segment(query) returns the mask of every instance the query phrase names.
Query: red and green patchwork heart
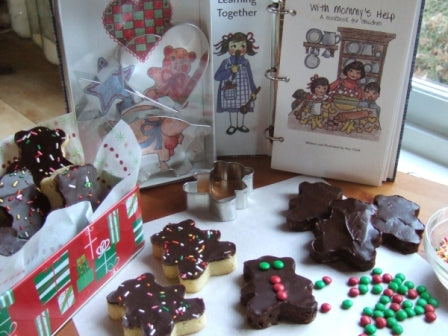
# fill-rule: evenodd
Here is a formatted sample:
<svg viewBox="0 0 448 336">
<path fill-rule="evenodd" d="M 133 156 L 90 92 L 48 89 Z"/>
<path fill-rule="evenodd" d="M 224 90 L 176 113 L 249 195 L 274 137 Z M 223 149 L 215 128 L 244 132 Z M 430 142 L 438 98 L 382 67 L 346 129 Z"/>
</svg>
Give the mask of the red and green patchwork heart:
<svg viewBox="0 0 448 336">
<path fill-rule="evenodd" d="M 168 0 L 114 0 L 106 8 L 103 14 L 103 24 L 108 34 L 119 44 L 125 48 L 140 61 L 144 61 L 148 55 L 154 48 L 161 37 L 169 27 L 172 13 L 171 5 Z"/>
</svg>

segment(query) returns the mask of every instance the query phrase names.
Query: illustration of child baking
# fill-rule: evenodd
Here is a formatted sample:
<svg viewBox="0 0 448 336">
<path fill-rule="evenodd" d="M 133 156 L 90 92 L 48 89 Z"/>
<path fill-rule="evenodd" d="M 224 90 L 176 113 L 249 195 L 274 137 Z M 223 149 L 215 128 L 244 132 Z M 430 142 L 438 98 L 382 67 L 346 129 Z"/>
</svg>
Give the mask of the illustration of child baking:
<svg viewBox="0 0 448 336">
<path fill-rule="evenodd" d="M 362 101 L 363 95 L 362 87 L 359 82 L 359 81 L 365 77 L 365 72 L 363 63 L 359 61 L 354 61 L 347 64 L 343 69 L 343 78 L 342 76 L 330 84 L 330 88 L 329 93 L 332 98 L 335 95 L 340 95 L 357 98 Z"/>
<path fill-rule="evenodd" d="M 362 101 L 358 104 L 358 109 L 365 109 L 363 108 L 374 110 L 379 118 L 381 108 L 377 105 L 376 101 L 380 95 L 380 86 L 378 82 L 370 82 L 364 86 L 364 97 Z"/>
<path fill-rule="evenodd" d="M 311 77 L 307 87 L 309 88 L 310 92 L 305 94 L 302 104 L 298 105 L 294 111 L 293 111 L 297 119 L 304 119 L 311 115 L 314 116 L 320 116 L 322 113 L 322 103 L 328 99 L 329 85 L 329 80 L 325 77 L 319 77 L 317 74 Z"/>
<path fill-rule="evenodd" d="M 249 132 L 249 128 L 245 126 L 245 115 L 249 112 L 254 112 L 254 102 L 257 94 L 260 88 L 255 85 L 251 68 L 250 63 L 245 56 L 247 55 L 252 56 L 256 54 L 256 49 L 254 35 L 250 32 L 246 34 L 241 32 L 237 32 L 223 36 L 221 41 L 214 45 L 217 51 L 215 54 L 219 56 L 227 53 L 231 56 L 223 60 L 215 74 L 214 79 L 219 82 L 217 102 L 217 113 L 229 112 L 229 126 L 225 132 L 230 135 L 238 131 L 245 133 Z M 241 113 L 241 121 L 239 119 Z"/>
</svg>

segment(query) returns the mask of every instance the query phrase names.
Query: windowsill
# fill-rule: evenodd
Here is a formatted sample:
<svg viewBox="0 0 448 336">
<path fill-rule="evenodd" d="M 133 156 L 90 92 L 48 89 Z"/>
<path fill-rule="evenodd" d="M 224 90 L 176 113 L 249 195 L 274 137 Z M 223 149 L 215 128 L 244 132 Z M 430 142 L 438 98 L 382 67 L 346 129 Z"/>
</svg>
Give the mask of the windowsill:
<svg viewBox="0 0 448 336">
<path fill-rule="evenodd" d="M 400 154 L 398 165 L 398 170 L 405 173 L 423 178 L 429 180 L 442 184 L 448 185 L 448 167 L 439 164 L 424 158 L 408 151 L 401 149 Z"/>
</svg>

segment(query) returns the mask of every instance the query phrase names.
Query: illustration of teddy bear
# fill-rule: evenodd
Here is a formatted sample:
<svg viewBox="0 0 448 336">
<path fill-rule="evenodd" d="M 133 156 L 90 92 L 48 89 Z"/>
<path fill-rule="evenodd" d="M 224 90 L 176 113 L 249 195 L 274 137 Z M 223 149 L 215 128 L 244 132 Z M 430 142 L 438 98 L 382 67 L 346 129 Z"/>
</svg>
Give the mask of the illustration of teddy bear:
<svg viewBox="0 0 448 336">
<path fill-rule="evenodd" d="M 182 105 L 186 100 L 191 90 L 192 85 L 191 81 L 194 76 L 190 76 L 190 72 L 192 68 L 192 64 L 196 59 L 196 52 L 189 52 L 183 48 L 175 48 L 171 46 L 164 47 L 164 58 L 161 67 L 152 67 L 148 69 L 147 73 L 155 82 L 155 84 L 144 92 L 145 96 L 155 100 L 161 97 L 167 96 L 176 102 Z"/>
</svg>

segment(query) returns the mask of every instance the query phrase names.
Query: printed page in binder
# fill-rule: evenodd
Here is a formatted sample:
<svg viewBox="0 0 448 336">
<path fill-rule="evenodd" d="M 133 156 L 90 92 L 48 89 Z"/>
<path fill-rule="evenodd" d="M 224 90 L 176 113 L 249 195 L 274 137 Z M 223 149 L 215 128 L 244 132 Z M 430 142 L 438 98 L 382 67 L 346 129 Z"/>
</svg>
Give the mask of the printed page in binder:
<svg viewBox="0 0 448 336">
<path fill-rule="evenodd" d="M 272 168 L 310 175 L 351 181 L 378 186 L 384 181 L 394 179 L 404 117 L 420 19 L 423 4 L 421 0 L 341 0 L 332 1 L 304 0 L 300 1 L 286 1 L 286 7 L 296 10 L 296 15 L 285 15 L 279 73 L 289 75 L 289 82 L 278 82 L 274 133 L 275 137 L 284 137 L 284 142 L 276 141 L 273 146 Z"/>
<path fill-rule="evenodd" d="M 211 63 L 214 80 L 214 100 L 216 149 L 217 155 L 240 155 L 271 154 L 271 146 L 264 136 L 264 131 L 269 125 L 270 82 L 264 75 L 266 69 L 270 67 L 272 24 L 273 17 L 265 10 L 270 1 L 264 0 L 255 0 L 233 1 L 210 0 L 210 43 L 213 53 Z"/>
</svg>

